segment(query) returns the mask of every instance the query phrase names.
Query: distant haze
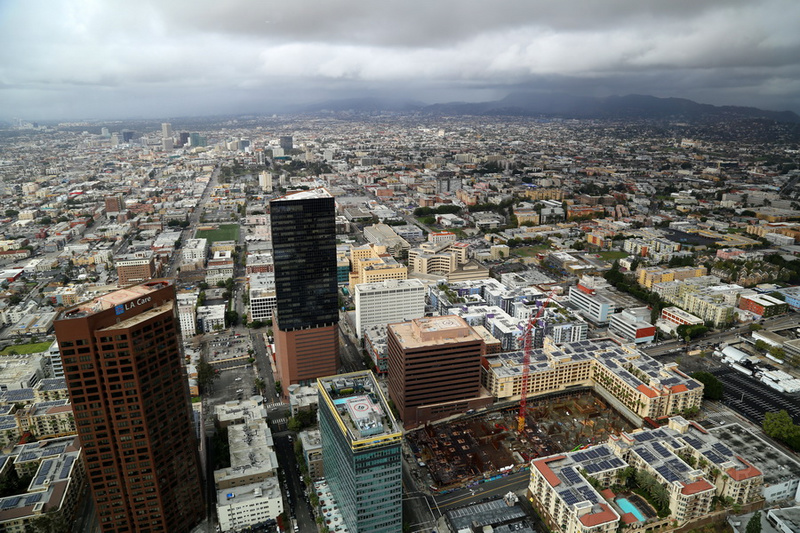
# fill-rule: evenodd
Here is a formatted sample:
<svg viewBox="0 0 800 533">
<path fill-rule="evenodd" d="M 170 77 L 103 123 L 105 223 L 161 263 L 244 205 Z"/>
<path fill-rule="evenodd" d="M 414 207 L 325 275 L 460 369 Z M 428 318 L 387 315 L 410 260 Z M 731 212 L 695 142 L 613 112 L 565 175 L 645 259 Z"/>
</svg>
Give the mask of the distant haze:
<svg viewBox="0 0 800 533">
<path fill-rule="evenodd" d="M 796 0 L 513 0 L 494 2 L 483 0 L 363 0 L 296 0 L 277 2 L 250 0 L 139 0 L 131 2 L 112 0 L 1 0 L 0 5 L 0 118 L 51 119 L 160 117 L 233 113 L 281 112 L 287 106 L 340 98 L 371 96 L 415 99 L 426 103 L 495 100 L 518 91 L 550 91 L 585 96 L 640 94 L 684 98 L 717 105 L 739 105 L 800 112 L 800 3 Z"/>
</svg>

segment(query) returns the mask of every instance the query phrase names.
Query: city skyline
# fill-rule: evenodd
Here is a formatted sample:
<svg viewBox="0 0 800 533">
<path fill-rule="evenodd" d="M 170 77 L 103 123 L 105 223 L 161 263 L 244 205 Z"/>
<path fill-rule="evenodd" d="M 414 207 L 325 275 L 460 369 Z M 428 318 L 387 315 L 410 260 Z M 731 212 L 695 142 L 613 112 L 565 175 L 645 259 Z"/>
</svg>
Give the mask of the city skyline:
<svg viewBox="0 0 800 533">
<path fill-rule="evenodd" d="M 518 91 L 550 92 L 589 96 L 640 94 L 685 98 L 716 105 L 739 105 L 800 112 L 800 40 L 791 24 L 800 16 L 800 5 L 783 0 L 638 4 L 623 0 L 595 5 L 576 2 L 508 2 L 501 6 L 460 2 L 381 4 L 341 1 L 321 6 L 304 1 L 275 7 L 239 2 L 221 4 L 173 1 L 163 5 L 146 2 L 125 5 L 55 2 L 45 10 L 17 1 L 0 6 L 0 24 L 4 66 L 0 73 L 2 119 L 144 118 L 235 113 L 280 112 L 294 106 L 350 97 L 396 97 L 430 103 L 497 100 Z"/>
</svg>

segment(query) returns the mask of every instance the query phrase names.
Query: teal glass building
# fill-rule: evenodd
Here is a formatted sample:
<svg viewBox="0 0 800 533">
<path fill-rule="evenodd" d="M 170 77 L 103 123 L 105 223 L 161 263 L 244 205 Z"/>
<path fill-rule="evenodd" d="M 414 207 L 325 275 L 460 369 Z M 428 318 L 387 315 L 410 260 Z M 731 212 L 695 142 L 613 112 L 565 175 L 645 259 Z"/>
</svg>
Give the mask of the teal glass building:
<svg viewBox="0 0 800 533">
<path fill-rule="evenodd" d="M 318 379 L 319 395 L 319 416 L 325 477 L 348 529 L 351 533 L 396 533 L 402 531 L 402 463 L 401 446 L 402 436 L 399 424 L 393 416 L 372 371 L 362 371 Z"/>
</svg>

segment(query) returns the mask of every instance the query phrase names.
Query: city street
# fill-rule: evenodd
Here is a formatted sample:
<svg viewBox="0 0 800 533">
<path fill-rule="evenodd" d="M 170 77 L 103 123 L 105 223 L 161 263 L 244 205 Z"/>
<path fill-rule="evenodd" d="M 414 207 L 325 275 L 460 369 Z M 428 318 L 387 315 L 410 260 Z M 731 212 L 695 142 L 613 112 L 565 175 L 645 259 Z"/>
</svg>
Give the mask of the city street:
<svg viewBox="0 0 800 533">
<path fill-rule="evenodd" d="M 434 497 L 437 507 L 443 512 L 455 508 L 461 507 L 479 502 L 485 499 L 491 499 L 503 496 L 509 492 L 520 494 L 524 493 L 529 483 L 530 475 L 529 471 L 521 471 L 493 481 L 484 482 L 469 488 L 458 489 L 448 494 Z"/>
<path fill-rule="evenodd" d="M 294 436 L 288 432 L 273 433 L 276 453 L 280 467 L 283 473 L 283 488 L 287 498 L 285 512 L 287 516 L 296 517 L 300 532 L 307 533 L 316 533 L 317 529 L 315 520 L 306 501 L 305 491 L 301 485 L 300 473 L 294 453 Z"/>
</svg>

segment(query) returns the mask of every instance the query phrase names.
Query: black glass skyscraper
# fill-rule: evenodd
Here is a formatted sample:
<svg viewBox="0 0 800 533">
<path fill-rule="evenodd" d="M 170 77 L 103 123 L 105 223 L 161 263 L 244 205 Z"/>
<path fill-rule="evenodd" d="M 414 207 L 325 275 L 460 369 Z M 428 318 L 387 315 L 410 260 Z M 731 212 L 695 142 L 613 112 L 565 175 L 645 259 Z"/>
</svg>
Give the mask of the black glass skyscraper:
<svg viewBox="0 0 800 533">
<path fill-rule="evenodd" d="M 335 233 L 335 210 L 333 197 L 323 188 L 289 195 L 272 201 L 270 205 L 278 318 L 283 331 L 328 325 L 338 323 L 337 271 Z"/>
<path fill-rule="evenodd" d="M 335 201 L 326 189 L 317 189 L 288 195 L 270 202 L 270 207 L 277 306 L 276 313 L 276 361 L 282 384 L 309 383 L 319 377 L 338 373 L 338 307 L 335 229 Z"/>
</svg>

